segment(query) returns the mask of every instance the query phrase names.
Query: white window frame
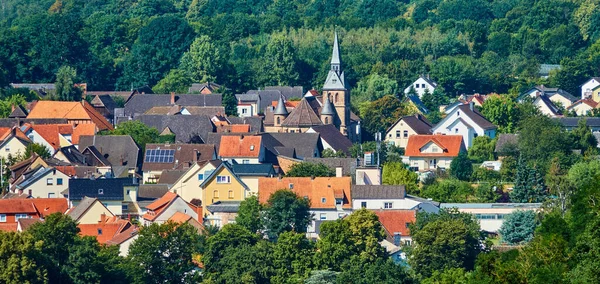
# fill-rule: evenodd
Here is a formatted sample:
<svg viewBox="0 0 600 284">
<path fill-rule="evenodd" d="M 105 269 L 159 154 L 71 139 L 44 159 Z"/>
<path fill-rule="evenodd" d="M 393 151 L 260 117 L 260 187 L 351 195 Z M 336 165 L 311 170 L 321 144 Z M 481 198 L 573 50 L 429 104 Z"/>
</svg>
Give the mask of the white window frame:
<svg viewBox="0 0 600 284">
<path fill-rule="evenodd" d="M 393 202 L 384 202 L 384 209 L 393 209 Z"/>
<path fill-rule="evenodd" d="M 53 185 L 54 181 L 53 178 L 47 178 L 46 180 L 46 184 L 49 185 Z"/>
<path fill-rule="evenodd" d="M 320 220 L 327 220 L 327 214 L 325 213 L 320 213 Z"/>
<path fill-rule="evenodd" d="M 222 184 L 226 184 L 231 183 L 231 177 L 229 176 L 218 176 L 216 177 L 217 183 Z"/>
<path fill-rule="evenodd" d="M 6 218 L 6 214 L 0 214 L 0 222 L 2 223 L 7 222 Z"/>
<path fill-rule="evenodd" d="M 29 216 L 26 214 L 15 214 L 15 221 L 19 220 L 20 219 L 27 219 Z"/>
</svg>

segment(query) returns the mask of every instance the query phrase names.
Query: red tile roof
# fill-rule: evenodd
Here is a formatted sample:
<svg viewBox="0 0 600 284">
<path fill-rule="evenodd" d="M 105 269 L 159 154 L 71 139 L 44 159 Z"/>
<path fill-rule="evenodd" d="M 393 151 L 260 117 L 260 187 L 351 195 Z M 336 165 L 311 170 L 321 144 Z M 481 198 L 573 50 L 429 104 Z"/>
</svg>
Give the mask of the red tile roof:
<svg viewBox="0 0 600 284">
<path fill-rule="evenodd" d="M 416 222 L 416 210 L 377 210 L 373 212 L 379 217 L 379 220 L 389 236 L 393 236 L 394 234 L 399 232 L 402 236 L 410 236 L 410 231 L 407 224 Z"/>
<path fill-rule="evenodd" d="M 250 132 L 250 125 L 248 124 L 235 124 L 231 125 L 231 132 L 236 133 L 246 133 Z"/>
<path fill-rule="evenodd" d="M 170 192 L 166 192 L 163 196 L 147 206 L 148 212 L 146 212 L 143 216 L 144 219 L 152 221 L 157 218 L 168 205 L 175 200 L 178 196 L 176 193 Z"/>
<path fill-rule="evenodd" d="M 99 243 L 104 244 L 111 240 L 131 227 L 133 226 L 129 221 L 120 219 L 117 217 L 109 217 L 102 221 L 97 224 L 79 224 L 78 227 L 80 230 L 80 235 L 85 236 L 95 236 Z"/>
<path fill-rule="evenodd" d="M 35 207 L 31 201 L 31 199 L 0 199 L 0 213 L 38 213 Z"/>
<path fill-rule="evenodd" d="M 219 152 L 219 157 L 249 157 L 258 158 L 260 153 L 262 138 L 261 136 L 247 136 L 241 135 L 239 136 L 225 136 L 221 137 Z"/>
<path fill-rule="evenodd" d="M 306 177 L 294 177 L 292 178 L 259 178 L 259 192 L 258 196 L 261 203 L 267 203 L 267 201 L 273 193 L 281 189 L 289 189 L 301 197 L 307 197 L 311 200 L 311 209 L 336 209 L 336 197 L 342 199 L 342 204 L 343 208 L 351 208 L 351 177 L 318 177 L 314 178 Z"/>
<path fill-rule="evenodd" d="M 463 140 L 461 135 L 441 135 L 438 134 L 434 135 L 414 135 L 410 136 L 406 146 L 405 155 L 411 157 L 456 157 L 464 147 Z M 439 148 L 443 150 L 443 153 L 422 153 L 421 151 L 423 147 L 430 143 L 430 142 L 435 143 Z"/>
<path fill-rule="evenodd" d="M 48 215 L 55 213 L 65 213 L 68 208 L 68 203 L 66 198 L 37 198 L 33 199 L 26 199 L 32 201 L 35 207 L 39 213 L 42 217 L 46 217 Z"/>
<path fill-rule="evenodd" d="M 181 212 L 176 212 L 174 215 L 169 218 L 169 220 L 178 223 L 184 223 L 188 221 L 193 218 L 191 216 Z"/>
<path fill-rule="evenodd" d="M 35 105 L 27 117 L 28 118 L 64 118 L 70 120 L 90 120 L 97 126 L 99 130 L 113 129 L 112 125 L 86 101 L 78 102 L 54 101 L 38 101 Z"/>
<path fill-rule="evenodd" d="M 0 231 L 9 232 L 17 232 L 17 228 L 18 224 L 16 223 L 0 223 Z"/>
</svg>

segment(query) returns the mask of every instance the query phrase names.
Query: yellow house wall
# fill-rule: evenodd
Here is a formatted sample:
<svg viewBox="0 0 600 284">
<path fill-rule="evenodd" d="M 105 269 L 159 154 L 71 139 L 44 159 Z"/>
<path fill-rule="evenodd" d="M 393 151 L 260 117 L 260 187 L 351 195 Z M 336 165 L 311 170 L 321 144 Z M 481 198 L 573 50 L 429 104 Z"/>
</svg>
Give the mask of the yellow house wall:
<svg viewBox="0 0 600 284">
<path fill-rule="evenodd" d="M 596 102 L 600 102 L 600 88 L 597 88 L 592 91 L 592 100 L 594 100 Z"/>
<path fill-rule="evenodd" d="M 216 175 L 215 174 L 203 190 L 203 206 L 212 204 L 217 201 L 241 201 L 245 199 L 246 195 L 245 189 L 226 168 L 221 168 Z M 230 183 L 217 183 L 216 178 L 218 176 L 230 176 Z M 229 198 L 229 192 L 231 189 L 233 192 L 233 198 Z M 217 198 L 214 194 L 216 190 L 219 193 Z"/>
<path fill-rule="evenodd" d="M 207 171 L 214 170 L 215 168 L 210 162 L 202 167 L 198 166 L 197 164 L 192 167 L 177 181 L 171 186 L 170 191 L 176 193 L 187 202 L 191 202 L 192 199 L 196 199 L 203 200 L 202 190 L 200 186 L 204 180 L 198 180 L 198 174 L 202 173 L 203 174 Z M 206 176 L 203 178 L 207 178 Z"/>
<path fill-rule="evenodd" d="M 393 142 L 395 146 L 403 148 L 406 148 L 408 139 L 410 136 L 418 134 L 415 131 L 402 121 L 401 121 L 395 125 L 387 134 L 385 138 L 386 143 L 387 142 Z M 404 130 L 408 131 L 408 137 L 404 139 Z M 396 131 L 400 131 L 400 137 L 396 139 Z"/>
<path fill-rule="evenodd" d="M 83 214 L 79 220 L 78 219 L 79 224 L 97 224 L 100 219 L 100 215 L 104 214 L 108 217 L 114 217 L 114 214 L 111 212 L 99 202 L 95 201 L 91 207 L 89 208 L 87 212 Z"/>
<path fill-rule="evenodd" d="M 24 154 L 26 146 L 17 139 L 13 137 L 5 144 L 3 148 L 0 149 L 0 157 L 5 159 L 7 158 L 9 154 L 13 157 L 14 157 L 20 154 Z"/>
</svg>

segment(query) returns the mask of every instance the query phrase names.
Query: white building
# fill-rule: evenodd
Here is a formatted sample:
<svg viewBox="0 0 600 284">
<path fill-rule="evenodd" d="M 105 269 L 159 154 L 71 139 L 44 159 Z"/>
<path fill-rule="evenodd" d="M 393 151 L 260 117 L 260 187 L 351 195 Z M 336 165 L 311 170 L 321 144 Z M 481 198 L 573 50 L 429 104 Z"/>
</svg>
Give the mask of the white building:
<svg viewBox="0 0 600 284">
<path fill-rule="evenodd" d="M 409 94 L 411 90 L 413 88 L 418 95 L 420 99 L 421 98 L 427 89 L 432 94 L 437 86 L 437 83 L 434 81 L 430 79 L 428 75 L 426 76 L 421 75 L 417 80 L 416 80 L 409 86 L 404 89 L 404 94 Z"/>
<path fill-rule="evenodd" d="M 457 106 L 443 119 L 435 126 L 432 129 L 432 133 L 436 134 L 455 135 L 462 135 L 464 143 L 467 149 L 471 147 L 474 139 L 476 137 L 485 135 L 493 139 L 496 135 L 496 131 L 497 127 L 489 121 L 480 113 L 474 107 L 474 103 L 469 103 L 471 104 Z"/>
<path fill-rule="evenodd" d="M 422 210 L 435 213 L 439 211 L 439 203 L 420 198 L 406 195 L 405 185 L 352 185 L 352 209 L 357 210 L 364 208 L 371 210 Z"/>
<path fill-rule="evenodd" d="M 581 85 L 581 99 L 591 98 L 593 89 L 599 86 L 600 86 L 600 77 L 593 77 L 591 78 Z"/>
<path fill-rule="evenodd" d="M 467 152 L 463 141 L 463 137 L 459 135 L 414 135 L 409 138 L 408 144 L 403 157 L 403 163 L 408 164 L 411 170 L 418 171 L 425 171 L 441 169 L 449 169 L 452 161 L 456 157 L 462 152 Z"/>
<path fill-rule="evenodd" d="M 459 212 L 473 214 L 478 221 L 482 230 L 488 232 L 497 233 L 501 227 L 504 220 L 505 216 L 518 210 L 533 210 L 537 212 L 541 208 L 541 203 L 442 203 L 439 208 L 457 208 Z"/>
</svg>

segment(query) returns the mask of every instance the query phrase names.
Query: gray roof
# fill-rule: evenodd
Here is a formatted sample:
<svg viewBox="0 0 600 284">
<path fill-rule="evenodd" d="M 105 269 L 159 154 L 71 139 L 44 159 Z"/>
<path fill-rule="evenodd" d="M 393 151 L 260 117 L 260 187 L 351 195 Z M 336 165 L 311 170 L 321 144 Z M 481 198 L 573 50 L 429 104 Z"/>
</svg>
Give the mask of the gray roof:
<svg viewBox="0 0 600 284">
<path fill-rule="evenodd" d="M 259 95 L 258 93 L 246 93 L 244 94 L 237 94 L 235 95 L 237 100 L 240 101 L 245 102 L 254 102 L 258 101 L 260 96 Z"/>
<path fill-rule="evenodd" d="M 31 185 L 41 178 L 50 173 L 54 171 L 57 171 L 53 168 L 47 168 L 36 171 L 33 175 L 32 175 L 16 186 L 16 188 L 20 189 L 24 189 Z"/>
<path fill-rule="evenodd" d="M 497 153 L 501 153 L 505 150 L 504 148 L 508 145 L 517 145 L 518 141 L 518 134 L 499 134 L 499 135 L 496 142 L 495 149 L 494 151 Z"/>
<path fill-rule="evenodd" d="M 199 92 L 203 89 L 206 88 L 213 92 L 218 89 L 222 87 L 222 86 L 213 82 L 208 82 L 204 83 L 193 83 L 191 87 L 189 88 L 188 92 L 192 93 Z"/>
<path fill-rule="evenodd" d="M 544 103 L 547 107 L 552 113 L 554 116 L 562 115 L 562 111 L 554 104 L 547 95 L 543 94 L 539 96 L 535 100 L 540 99 L 542 103 Z"/>
<path fill-rule="evenodd" d="M 279 91 L 286 99 L 297 98 L 302 98 L 304 94 L 302 86 L 293 86 L 295 87 L 287 86 L 265 86 L 264 90 L 270 91 L 275 90 Z"/>
<path fill-rule="evenodd" d="M 74 145 L 69 145 L 71 146 L 63 147 L 58 149 L 71 164 L 82 165 L 88 165 L 86 158 Z"/>
<path fill-rule="evenodd" d="M 424 103 L 420 100 L 419 96 L 415 94 L 407 94 L 406 97 L 406 99 L 412 101 L 413 103 L 418 109 L 421 113 L 426 114 L 430 111 L 425 107 Z"/>
<path fill-rule="evenodd" d="M 353 158 L 306 158 L 304 159 L 306 162 L 317 163 L 321 163 L 325 165 L 334 170 L 338 167 L 342 167 L 342 172 L 343 176 L 351 176 L 355 174 L 357 163 L 357 159 Z"/>
<path fill-rule="evenodd" d="M 175 134 L 175 142 L 180 143 L 196 143 L 200 142 L 198 138 L 205 142 L 209 133 L 215 131 L 214 126 L 208 116 L 202 115 L 141 115 L 134 118 L 135 120 L 139 120 L 147 126 L 156 128 L 161 133 L 167 126 L 171 132 Z"/>
<path fill-rule="evenodd" d="M 328 96 L 325 100 L 325 102 L 320 112 L 321 115 L 335 115 L 335 111 L 334 110 L 331 102 Z"/>
<path fill-rule="evenodd" d="M 546 95 L 549 98 L 554 97 L 552 96 L 560 95 L 566 98 L 572 102 L 574 102 L 578 100 L 578 98 L 577 98 L 568 92 L 562 89 L 558 88 L 550 88 L 543 85 L 539 85 L 532 88 L 521 94 L 518 98 L 518 100 L 521 100 L 522 98 L 533 90 L 535 90 L 539 91 L 542 95 Z"/>
<path fill-rule="evenodd" d="M 402 199 L 406 197 L 406 191 L 404 185 L 352 185 L 351 192 L 352 198 L 355 199 Z"/>
<path fill-rule="evenodd" d="M 338 36 L 336 31 L 334 34 L 334 43 L 332 53 L 331 63 L 332 65 L 335 64 L 340 65 L 341 63 L 339 46 L 338 41 Z"/>
<path fill-rule="evenodd" d="M 600 127 L 600 117 L 561 117 L 559 118 L 553 118 L 554 120 L 558 122 L 566 128 L 570 129 L 573 128 L 577 127 L 579 120 L 584 119 L 586 120 L 586 124 L 588 127 L 592 127 L 596 128 Z"/>
<path fill-rule="evenodd" d="M 218 201 L 210 205 L 206 206 L 207 210 L 213 213 L 237 213 L 239 210 L 240 205 L 241 201 Z"/>
<path fill-rule="evenodd" d="M 464 104 L 457 107 L 457 109 L 459 109 L 467 116 L 476 124 L 480 127 L 484 129 L 496 129 L 497 127 L 489 121 L 476 109 L 471 110 L 470 105 L 468 104 Z"/>
<path fill-rule="evenodd" d="M 126 104 L 124 114 L 131 117 L 137 114 L 142 114 L 151 108 L 157 106 L 167 106 L 171 105 L 171 96 L 167 94 L 140 94 L 132 97 L 130 99 Z M 175 95 L 175 103 L 184 106 L 222 106 L 222 98 L 221 94 L 197 95 L 181 94 L 179 95 Z"/>
<path fill-rule="evenodd" d="M 275 171 L 272 164 L 268 163 L 263 164 L 233 164 L 231 167 L 234 173 L 239 176 L 258 176 L 271 177 L 275 175 Z"/>
<path fill-rule="evenodd" d="M 261 118 L 259 117 L 228 117 L 227 119 L 229 120 L 231 124 L 249 124 L 250 126 L 250 132 L 263 132 L 263 122 Z"/>
<path fill-rule="evenodd" d="M 78 205 L 70 210 L 68 214 L 72 219 L 76 221 L 80 219 L 83 215 L 94 203 L 97 199 L 95 198 L 91 198 L 86 196 L 82 198 Z"/>
<path fill-rule="evenodd" d="M 308 127 L 317 125 L 321 125 L 323 124 L 319 117 L 308 103 L 305 97 L 300 102 L 287 118 L 282 122 L 282 126 L 291 127 Z"/>
<path fill-rule="evenodd" d="M 437 82 L 434 81 L 430 79 L 429 75 L 421 75 L 420 78 L 421 78 L 427 82 L 428 84 L 434 87 L 437 87 Z"/>
<path fill-rule="evenodd" d="M 268 86 L 263 90 L 250 90 L 245 94 L 236 95 L 237 99 L 241 101 L 258 101 L 260 97 L 260 103 L 258 106 L 258 112 L 264 112 L 266 108 L 270 107 L 272 104 L 272 102 L 278 100 L 282 96 L 287 100 L 294 98 L 302 98 L 303 94 L 303 88 L 300 86 L 293 87 L 285 86 Z"/>
<path fill-rule="evenodd" d="M 287 107 L 286 109 L 285 103 L 283 99 L 283 96 L 280 96 L 278 102 L 277 106 L 273 113 L 273 114 L 278 115 L 283 115 L 287 116 L 288 114 Z"/>
<path fill-rule="evenodd" d="M 510 208 L 521 209 L 536 209 L 541 207 L 542 203 L 441 203 L 439 208 L 447 208 L 470 209 L 495 209 L 493 208 L 502 209 Z"/>
<path fill-rule="evenodd" d="M 422 135 L 427 134 L 431 134 L 431 130 L 432 126 L 430 122 L 423 116 L 419 114 L 415 114 L 417 115 L 406 116 L 399 118 L 393 125 L 389 127 L 386 134 L 390 132 L 401 120 L 405 123 L 418 134 Z"/>
<path fill-rule="evenodd" d="M 100 200 L 123 200 L 124 196 L 124 186 L 129 185 L 133 185 L 133 181 L 132 178 L 111 178 L 107 179 L 101 178 L 103 179 L 69 179 L 69 186 L 68 188 L 69 200 L 80 200 L 86 197 L 94 197 Z M 102 189 L 102 194 L 100 194 L 100 189 Z"/>
<path fill-rule="evenodd" d="M 187 169 L 185 170 L 163 170 L 160 175 L 158 183 L 161 184 L 173 185 L 181 176 L 185 174 L 188 170 Z"/>
<path fill-rule="evenodd" d="M 325 125 L 313 126 L 312 128 L 315 132 L 319 133 L 321 138 L 334 149 L 337 151 L 341 151 L 347 154 L 345 155 L 350 155 L 349 148 L 353 145 L 351 141 L 345 136 L 332 124 L 327 124 L 329 125 Z"/>
<path fill-rule="evenodd" d="M 84 149 L 90 146 L 94 146 L 110 163 L 113 167 L 126 166 L 126 168 L 135 168 L 138 164 L 138 159 L 139 149 L 133 139 L 128 135 L 97 135 L 93 136 L 80 136 L 79 148 Z M 119 175 L 115 172 L 115 176 L 121 176 Z"/>
<path fill-rule="evenodd" d="M 315 133 L 264 133 L 259 135 L 263 137 L 262 141 L 265 148 L 274 156 L 266 155 L 267 160 L 266 162 L 276 163 L 276 156 L 277 151 L 274 147 L 281 147 L 294 148 L 297 158 L 302 159 L 310 157 L 314 157 L 315 150 L 319 153 L 322 151 L 323 147 L 321 143 L 319 134 Z M 272 161 L 273 157 L 275 161 Z"/>
<path fill-rule="evenodd" d="M 169 191 L 168 186 L 167 184 L 140 184 L 138 190 L 138 196 L 139 198 L 148 199 L 157 199 L 162 197 L 165 193 Z"/>
<path fill-rule="evenodd" d="M 26 118 L 27 116 L 27 111 L 20 105 L 16 105 L 14 108 L 14 109 L 8 117 L 11 118 Z"/>
<path fill-rule="evenodd" d="M 0 127 L 11 127 L 19 125 L 20 126 L 24 124 L 24 123 L 37 124 L 68 124 L 68 120 L 66 119 L 29 119 L 25 118 L 21 119 L 11 118 L 0 118 Z"/>
</svg>

